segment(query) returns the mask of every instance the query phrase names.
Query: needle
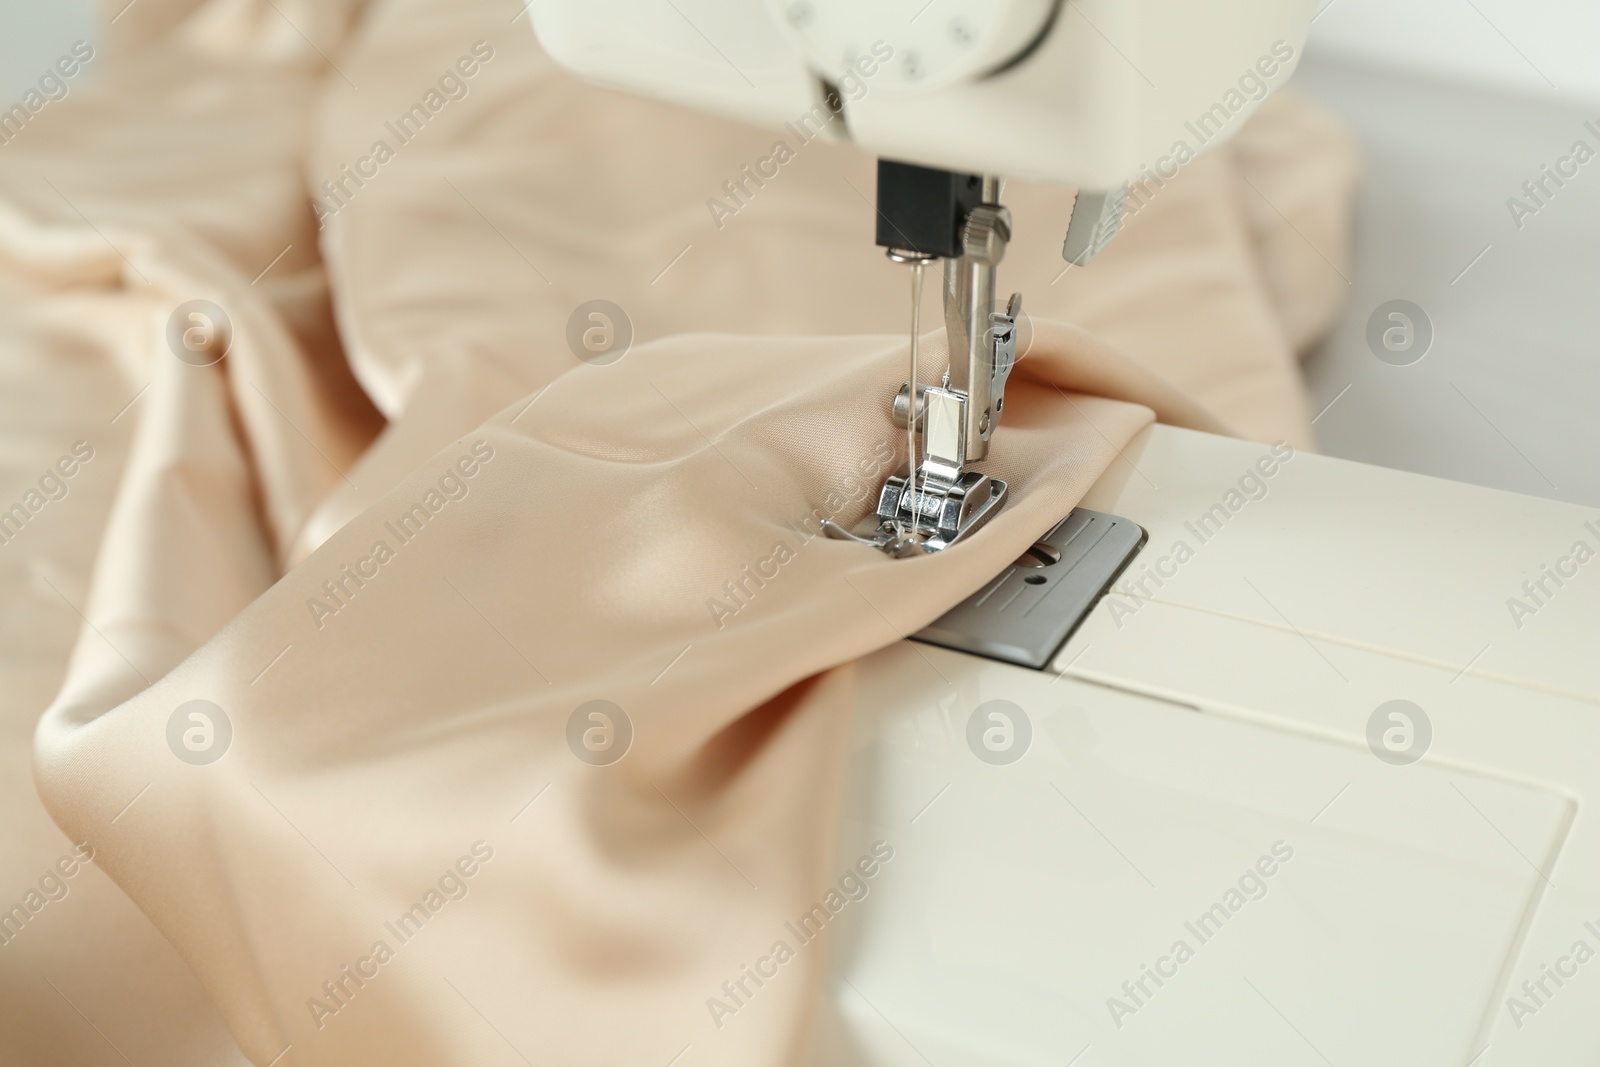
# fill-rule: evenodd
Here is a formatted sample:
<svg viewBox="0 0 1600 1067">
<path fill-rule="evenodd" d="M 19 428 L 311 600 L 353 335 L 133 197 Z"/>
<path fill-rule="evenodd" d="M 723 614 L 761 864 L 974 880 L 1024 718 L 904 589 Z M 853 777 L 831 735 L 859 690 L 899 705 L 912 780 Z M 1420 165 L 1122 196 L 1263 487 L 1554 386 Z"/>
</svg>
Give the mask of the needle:
<svg viewBox="0 0 1600 1067">
<path fill-rule="evenodd" d="M 918 468 L 916 450 L 917 399 L 919 372 L 918 361 L 920 337 L 920 309 L 922 301 L 923 273 L 926 261 L 919 259 L 911 261 L 912 302 L 911 329 L 909 349 L 909 379 L 907 419 L 908 473 L 907 483 L 912 505 L 911 516 L 910 541 L 914 544 L 919 543 L 918 530 L 920 511 L 920 496 L 917 489 L 916 476 Z"/>
</svg>

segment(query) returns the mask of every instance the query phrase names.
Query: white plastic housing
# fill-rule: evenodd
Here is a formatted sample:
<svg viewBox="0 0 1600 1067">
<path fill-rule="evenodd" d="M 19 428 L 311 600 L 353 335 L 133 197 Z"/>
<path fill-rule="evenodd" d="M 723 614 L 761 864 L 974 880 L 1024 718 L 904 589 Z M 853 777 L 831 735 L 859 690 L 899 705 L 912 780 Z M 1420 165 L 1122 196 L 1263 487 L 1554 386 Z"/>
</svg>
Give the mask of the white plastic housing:
<svg viewBox="0 0 1600 1067">
<path fill-rule="evenodd" d="M 1535 616 L 1507 610 L 1529 578 L 1575 566 L 1574 542 L 1600 539 L 1594 510 L 1302 453 L 1258 479 L 1266 446 L 1154 424 L 1137 436 L 1081 503 L 1142 524 L 1150 540 L 1045 671 L 1037 671 L 905 641 L 858 661 L 846 686 L 853 722 L 832 879 L 882 839 L 895 855 L 827 928 L 832 1012 L 823 1012 L 812 1067 L 1063 1067 L 1291 1067 L 1589 1067 L 1600 1062 L 1597 944 L 1600 940 L 1600 666 L 1600 584 L 1587 569 L 1558 589 L 1548 578 Z M 1032 724 L 1012 762 L 984 760 L 970 734 L 973 714 L 995 699 L 1019 708 Z M 1196 925 L 1279 840 L 1294 856 L 1227 909 L 1223 929 Z M 1395 698 L 1412 702 L 1429 728 L 1391 737 L 1382 707 Z M 1233 492 L 1241 509 L 1217 529 L 1214 507 Z M 1179 938 L 1195 958 L 1173 966 Z M 1542 975 L 1561 967 L 1564 989 Z"/>
<path fill-rule="evenodd" d="M 1299 60 L 1314 0 L 1100 0 L 1053 4 L 1046 0 L 684 0 L 542 0 L 529 11 L 536 34 L 553 59 L 591 81 L 776 128 L 819 107 L 825 80 L 839 88 L 850 137 L 875 155 L 950 169 L 1100 189 L 1112 189 L 1167 161 L 1182 162 L 1232 135 L 1271 89 L 1283 84 Z"/>
</svg>

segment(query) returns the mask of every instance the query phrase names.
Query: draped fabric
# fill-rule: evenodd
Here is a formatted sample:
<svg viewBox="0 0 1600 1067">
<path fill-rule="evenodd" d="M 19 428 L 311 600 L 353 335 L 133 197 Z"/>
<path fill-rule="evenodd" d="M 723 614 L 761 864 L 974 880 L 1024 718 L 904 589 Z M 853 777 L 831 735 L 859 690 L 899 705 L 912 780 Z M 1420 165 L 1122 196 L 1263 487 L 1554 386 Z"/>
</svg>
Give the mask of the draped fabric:
<svg viewBox="0 0 1600 1067">
<path fill-rule="evenodd" d="M 1028 338 L 985 469 L 1011 482 L 1011 502 L 981 535 L 940 555 L 903 561 L 817 535 L 821 518 L 862 516 L 905 446 L 887 407 L 905 372 L 908 279 L 872 245 L 872 160 L 844 142 L 809 140 L 730 215 L 707 204 L 781 135 L 583 86 L 544 57 L 514 3 L 144 0 L 115 16 L 66 86 L 0 148 L 0 590 L 0 790 L 0 1063 L 343 1064 L 796 1063 L 818 1009 L 825 953 L 799 955 L 731 1020 L 706 1003 L 836 880 L 830 843 L 855 660 L 914 631 L 972 592 L 1066 513 L 1150 419 L 1308 447 L 1311 429 L 1295 362 L 1337 309 L 1356 157 L 1340 129 L 1289 93 L 1153 194 L 1094 265 L 1063 272 L 1057 249 L 1072 191 L 1008 184 L 1017 233 L 1001 284 L 1024 291 Z M 632 341 L 599 358 L 575 339 L 594 322 Z M 925 338 L 926 366 L 943 363 L 938 332 Z"/>
</svg>

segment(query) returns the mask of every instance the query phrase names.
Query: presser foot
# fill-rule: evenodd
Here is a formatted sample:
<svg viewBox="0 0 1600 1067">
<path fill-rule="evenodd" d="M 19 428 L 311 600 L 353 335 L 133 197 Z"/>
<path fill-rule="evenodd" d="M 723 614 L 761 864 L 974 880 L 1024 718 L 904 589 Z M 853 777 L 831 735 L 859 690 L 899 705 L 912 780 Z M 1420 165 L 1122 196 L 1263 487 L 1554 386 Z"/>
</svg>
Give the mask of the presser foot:
<svg viewBox="0 0 1600 1067">
<path fill-rule="evenodd" d="M 898 559 L 941 551 L 978 531 L 1001 510 L 1009 489 L 1006 482 L 976 471 L 964 471 L 956 481 L 942 484 L 919 484 L 914 492 L 910 489 L 907 469 L 903 466 L 884 482 L 876 512 L 849 529 L 829 519 L 822 524 L 827 537 L 848 540 L 877 548 Z"/>
<path fill-rule="evenodd" d="M 890 404 L 891 418 L 906 434 L 906 462 L 883 484 L 875 513 L 849 531 L 834 521 L 823 524 L 828 536 L 873 546 L 896 558 L 941 551 L 982 528 L 1002 508 L 1008 489 L 1005 482 L 966 466 L 983 460 L 1003 411 L 1005 386 L 1014 364 L 1022 295 L 1013 293 L 1004 310 L 995 309 L 996 271 L 1011 238 L 1011 213 L 999 203 L 1000 183 L 998 177 L 961 174 L 880 160 L 878 241 L 892 260 L 910 266 L 911 318 L 908 377 Z M 943 302 L 949 361 L 938 384 L 924 384 L 920 371 L 920 316 L 924 267 L 941 258 L 946 260 Z"/>
</svg>

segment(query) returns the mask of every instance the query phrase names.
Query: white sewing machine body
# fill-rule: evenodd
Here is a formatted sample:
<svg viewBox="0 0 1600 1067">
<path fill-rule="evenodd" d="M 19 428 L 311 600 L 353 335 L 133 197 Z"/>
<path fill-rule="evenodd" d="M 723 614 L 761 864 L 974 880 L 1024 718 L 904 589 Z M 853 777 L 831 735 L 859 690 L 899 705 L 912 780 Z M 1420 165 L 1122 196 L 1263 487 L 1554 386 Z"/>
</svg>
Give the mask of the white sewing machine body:
<svg viewBox="0 0 1600 1067">
<path fill-rule="evenodd" d="M 1307 454 L 1257 467 L 1268 447 L 1156 425 L 1139 436 L 1088 495 L 1083 506 L 1137 521 L 1150 537 L 1115 587 L 1083 622 L 1044 671 L 904 641 L 863 661 L 837 865 L 842 872 L 881 839 L 895 852 L 832 933 L 834 1017 L 821 1026 L 816 1064 L 1214 1065 L 1298 1063 L 1441 1065 L 1594 1064 L 1600 1049 L 1600 827 L 1584 802 L 1600 787 L 1600 562 L 1600 520 L 1578 507 Z M 993 748 L 1023 750 L 1013 763 L 986 762 L 969 718 L 995 699 L 1021 707 L 1027 725 L 979 715 Z M 1382 703 L 1409 700 L 1423 712 L 1368 726 Z"/>
<path fill-rule="evenodd" d="M 1106 190 L 1121 184 L 1195 134 L 1184 127 L 1222 106 L 1217 116 L 1230 135 L 1297 63 L 1314 5 L 1304 0 L 1118 0 L 1088 5 L 1051 0 L 969 0 L 960 4 L 905 0 L 544 0 L 530 10 L 533 27 L 552 58 L 594 82 L 775 128 L 806 116 L 824 102 L 825 83 L 836 89 L 849 137 L 869 153 L 939 167 Z"/>
</svg>

